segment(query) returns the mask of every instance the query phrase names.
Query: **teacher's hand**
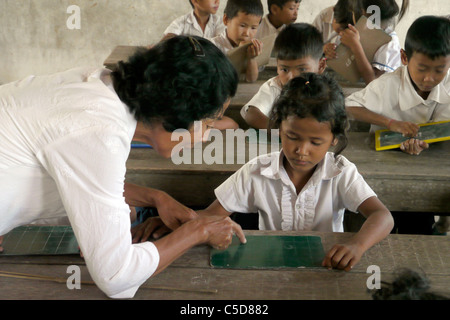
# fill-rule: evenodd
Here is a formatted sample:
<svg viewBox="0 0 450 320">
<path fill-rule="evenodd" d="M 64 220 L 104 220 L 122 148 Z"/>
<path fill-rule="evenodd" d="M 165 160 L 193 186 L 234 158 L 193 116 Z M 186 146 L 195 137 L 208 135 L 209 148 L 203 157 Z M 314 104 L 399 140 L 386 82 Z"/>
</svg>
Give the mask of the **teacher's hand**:
<svg viewBox="0 0 450 320">
<path fill-rule="evenodd" d="M 3 246 L 2 248 L 3 238 L 5 237 L 1 236 L 0 237 L 0 253 L 3 252 Z"/>
<path fill-rule="evenodd" d="M 205 233 L 207 234 L 207 238 L 206 243 L 213 247 L 217 249 L 224 250 L 231 244 L 233 235 L 237 236 L 241 243 L 246 243 L 246 239 L 243 231 L 240 225 L 235 222 L 228 217 L 218 216 L 202 216 L 197 219 L 201 224 Z"/>
<path fill-rule="evenodd" d="M 165 192 L 161 192 L 156 202 L 156 206 L 159 216 L 162 220 L 166 226 L 172 230 L 176 229 L 183 224 L 191 220 L 196 218 L 198 216 L 195 211 L 185 206 L 177 201 Z"/>
</svg>

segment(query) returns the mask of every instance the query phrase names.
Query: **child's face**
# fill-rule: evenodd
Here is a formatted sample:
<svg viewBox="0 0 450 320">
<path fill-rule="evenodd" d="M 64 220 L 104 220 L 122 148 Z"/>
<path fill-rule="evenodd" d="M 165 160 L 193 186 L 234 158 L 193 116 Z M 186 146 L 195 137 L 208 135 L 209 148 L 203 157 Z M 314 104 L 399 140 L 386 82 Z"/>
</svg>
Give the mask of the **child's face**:
<svg viewBox="0 0 450 320">
<path fill-rule="evenodd" d="M 308 72 L 321 74 L 325 68 L 325 60 L 318 60 L 308 56 L 306 57 L 294 60 L 277 60 L 277 70 L 278 76 L 282 86 L 289 82 L 293 78 L 298 77 L 300 74 Z"/>
<path fill-rule="evenodd" d="M 439 57 L 433 60 L 426 55 L 415 51 L 409 61 L 405 53 L 402 49 L 401 55 L 403 64 L 408 66 L 408 71 L 411 79 L 415 86 L 416 91 L 420 94 L 423 93 L 428 93 L 444 79 L 450 67 L 450 55 Z"/>
<path fill-rule="evenodd" d="M 285 167 L 288 173 L 300 174 L 301 175 L 311 173 L 319 162 L 324 158 L 330 147 L 336 145 L 337 141 L 332 134 L 329 122 L 324 122 L 320 123 L 314 118 L 310 117 L 304 118 L 300 118 L 296 116 L 291 116 L 281 122 L 280 134 L 283 151 L 286 157 Z"/>
<path fill-rule="evenodd" d="M 213 14 L 217 13 L 220 4 L 220 0 L 192 0 L 192 2 L 195 8 L 203 12 Z"/>
<path fill-rule="evenodd" d="M 296 22 L 300 3 L 296 3 L 295 1 L 289 1 L 284 4 L 282 8 L 279 8 L 276 4 L 274 8 L 273 14 L 276 15 L 278 20 L 282 23 L 287 25 Z"/>
<path fill-rule="evenodd" d="M 261 16 L 251 14 L 247 14 L 243 12 L 238 12 L 238 15 L 229 20 L 225 13 L 223 20 L 224 23 L 227 28 L 227 36 L 232 42 L 234 46 L 238 46 L 241 42 L 244 43 L 250 41 L 255 37 L 256 33 L 261 21 Z"/>
<path fill-rule="evenodd" d="M 336 22 L 336 19 L 333 19 L 332 27 L 335 32 L 339 34 L 339 33 L 343 31 L 348 27 L 344 24 L 340 24 Z"/>
</svg>

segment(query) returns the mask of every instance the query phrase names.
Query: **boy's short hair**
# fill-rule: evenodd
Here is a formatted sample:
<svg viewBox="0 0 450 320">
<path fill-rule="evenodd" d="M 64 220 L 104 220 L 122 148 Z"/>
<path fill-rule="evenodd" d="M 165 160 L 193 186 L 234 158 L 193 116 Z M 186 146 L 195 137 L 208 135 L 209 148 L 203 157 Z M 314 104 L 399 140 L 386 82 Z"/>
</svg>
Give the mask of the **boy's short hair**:
<svg viewBox="0 0 450 320">
<path fill-rule="evenodd" d="M 276 5 L 280 8 L 282 9 L 284 5 L 288 2 L 295 1 L 295 3 L 299 3 L 302 1 L 300 0 L 268 0 L 267 2 L 269 13 L 271 13 L 271 7 L 272 5 Z"/>
<path fill-rule="evenodd" d="M 294 60 L 310 56 L 315 59 L 320 60 L 323 55 L 323 37 L 317 28 L 307 23 L 295 23 L 288 25 L 281 31 L 277 37 L 274 45 L 274 49 L 277 59 L 284 60 Z"/>
<path fill-rule="evenodd" d="M 228 0 L 224 12 L 228 19 L 232 19 L 237 16 L 239 12 L 243 12 L 248 15 L 263 16 L 264 14 L 264 9 L 262 4 L 260 0 Z"/>
<path fill-rule="evenodd" d="M 424 54 L 433 60 L 439 57 L 445 57 L 450 55 L 450 21 L 447 17 L 429 16 L 424 16 L 415 20 L 408 30 L 405 41 L 405 52 L 409 60 L 415 52 Z"/>
</svg>

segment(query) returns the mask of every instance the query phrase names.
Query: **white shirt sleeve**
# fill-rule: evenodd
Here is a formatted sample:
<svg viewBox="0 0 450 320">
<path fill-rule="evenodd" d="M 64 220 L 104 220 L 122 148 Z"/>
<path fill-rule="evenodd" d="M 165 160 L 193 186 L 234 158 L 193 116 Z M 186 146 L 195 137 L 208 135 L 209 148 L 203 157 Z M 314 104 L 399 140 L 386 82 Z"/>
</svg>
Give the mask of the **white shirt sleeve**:
<svg viewBox="0 0 450 320">
<path fill-rule="evenodd" d="M 272 89 L 270 83 L 273 79 L 270 79 L 264 83 L 253 97 L 241 110 L 241 114 L 245 119 L 245 115 L 251 105 L 252 106 L 258 108 L 264 115 L 269 116 L 271 110 L 274 102 L 278 96 L 282 89 L 276 90 Z"/>
<path fill-rule="evenodd" d="M 366 200 L 371 197 L 377 196 L 372 189 L 367 183 L 362 176 L 358 171 L 355 165 L 342 157 L 340 157 L 340 161 L 346 162 L 345 167 L 339 178 L 338 189 L 339 197 L 343 203 L 344 207 L 353 212 L 357 212 L 360 205 Z"/>
<path fill-rule="evenodd" d="M 96 125 L 72 132 L 49 144 L 36 155 L 55 182 L 67 214 L 90 273 L 97 286 L 107 295 L 114 298 L 132 298 L 142 283 L 146 281 L 155 271 L 159 262 L 159 254 L 154 244 L 150 242 L 132 244 L 130 229 L 130 210 L 123 197 L 127 158 L 129 151 L 129 136 L 119 128 Z"/>
<path fill-rule="evenodd" d="M 186 16 L 181 16 L 176 19 L 168 26 L 164 32 L 164 35 L 171 34 L 179 35 L 183 34 L 184 29 L 186 22 Z"/>
<path fill-rule="evenodd" d="M 255 205 L 255 196 L 253 191 L 252 193 L 252 183 L 250 174 L 251 166 L 248 162 L 238 170 L 218 187 L 214 191 L 217 199 L 221 204 L 225 210 L 231 213 L 236 212 L 247 213 L 258 212 L 258 209 Z"/>
<path fill-rule="evenodd" d="M 401 60 L 401 46 L 398 38 L 395 33 L 391 34 L 392 40 L 378 49 L 375 54 L 372 62 L 372 66 L 382 71 L 388 72 L 392 72 L 402 65 Z"/>
</svg>

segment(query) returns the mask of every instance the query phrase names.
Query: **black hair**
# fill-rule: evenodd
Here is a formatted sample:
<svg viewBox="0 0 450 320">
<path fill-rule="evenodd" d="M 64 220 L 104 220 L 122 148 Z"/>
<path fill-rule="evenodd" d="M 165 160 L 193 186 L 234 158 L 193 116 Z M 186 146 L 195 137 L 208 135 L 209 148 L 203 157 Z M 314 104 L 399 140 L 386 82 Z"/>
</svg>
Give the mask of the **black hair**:
<svg viewBox="0 0 450 320">
<path fill-rule="evenodd" d="M 319 30 L 310 24 L 304 23 L 293 23 L 286 26 L 279 34 L 276 39 L 274 46 L 274 51 L 278 59 L 283 60 L 294 60 L 310 56 L 311 57 L 318 60 L 323 57 L 323 38 Z"/>
<path fill-rule="evenodd" d="M 325 74 L 320 75 L 315 73 L 305 73 L 300 76 L 292 79 L 284 86 L 280 95 L 274 103 L 273 107 L 269 116 L 271 128 L 280 128 L 282 122 L 291 116 L 296 116 L 300 118 L 313 117 L 319 122 L 329 122 L 333 136 L 338 139 L 338 144 L 335 149 L 335 155 L 339 154 L 346 148 L 348 141 L 346 131 L 348 124 L 347 116 L 345 108 L 345 98 L 342 90 L 334 78 Z"/>
<path fill-rule="evenodd" d="M 260 0 L 228 0 L 224 12 L 228 19 L 232 19 L 237 16 L 239 12 L 243 12 L 247 15 L 264 16 L 264 11 L 263 6 Z"/>
<path fill-rule="evenodd" d="M 424 54 L 433 60 L 438 57 L 447 57 L 450 53 L 450 21 L 447 17 L 429 16 L 422 16 L 414 21 L 408 30 L 405 40 L 405 52 L 409 60 L 415 52 Z"/>
<path fill-rule="evenodd" d="M 163 41 L 150 49 L 142 48 L 138 49 L 134 55 L 130 57 L 128 62 L 119 62 L 112 74 L 114 88 L 119 97 L 129 108 L 137 120 L 149 124 L 155 121 L 161 121 L 164 128 L 169 132 L 179 128 L 188 129 L 195 121 L 210 117 L 217 117 L 221 112 L 224 102 L 236 93 L 238 81 L 238 75 L 227 57 L 210 41 L 200 37 L 177 36 Z"/>
<path fill-rule="evenodd" d="M 299 3 L 302 1 L 300 0 L 267 0 L 267 4 L 269 12 L 271 13 L 271 7 L 272 5 L 276 5 L 280 8 L 282 9 L 284 5 L 288 2 L 294 1 L 295 3 Z"/>
<path fill-rule="evenodd" d="M 375 290 L 372 294 L 372 298 L 375 300 L 447 300 L 450 298 L 436 293 L 430 292 L 430 281 L 425 275 L 407 268 L 396 270 L 396 275 L 394 280 L 392 283 L 382 282 L 383 285 L 381 289 Z"/>
<path fill-rule="evenodd" d="M 400 9 L 395 0 L 338 0 L 334 8 L 334 18 L 338 24 L 347 26 L 349 24 L 354 25 L 367 10 L 370 6 L 374 5 L 380 7 L 380 17 L 381 21 L 388 21 L 398 16 L 397 23 L 403 18 L 409 6 L 409 0 L 402 0 L 402 5 Z"/>
</svg>

